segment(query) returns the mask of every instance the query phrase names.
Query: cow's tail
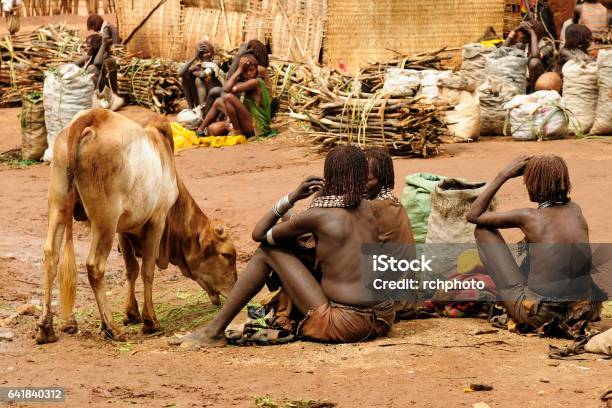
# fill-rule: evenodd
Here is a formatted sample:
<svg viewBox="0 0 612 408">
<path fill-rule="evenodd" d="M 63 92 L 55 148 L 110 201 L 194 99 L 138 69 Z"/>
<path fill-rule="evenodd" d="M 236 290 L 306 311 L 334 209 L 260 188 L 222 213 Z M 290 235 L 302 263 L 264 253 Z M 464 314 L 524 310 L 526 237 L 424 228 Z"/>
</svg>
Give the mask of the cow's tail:
<svg viewBox="0 0 612 408">
<path fill-rule="evenodd" d="M 65 210 L 66 235 L 66 239 L 59 266 L 60 296 L 60 311 L 63 319 L 68 319 L 71 317 L 75 301 L 76 293 L 77 271 L 74 249 L 73 234 L 73 218 L 74 210 L 78 194 L 74 180 L 75 176 L 78 147 L 83 136 L 90 132 L 90 128 L 95 122 L 96 115 L 100 111 L 90 111 L 80 116 L 72 123 L 67 127 L 67 191 L 68 191 Z"/>
</svg>

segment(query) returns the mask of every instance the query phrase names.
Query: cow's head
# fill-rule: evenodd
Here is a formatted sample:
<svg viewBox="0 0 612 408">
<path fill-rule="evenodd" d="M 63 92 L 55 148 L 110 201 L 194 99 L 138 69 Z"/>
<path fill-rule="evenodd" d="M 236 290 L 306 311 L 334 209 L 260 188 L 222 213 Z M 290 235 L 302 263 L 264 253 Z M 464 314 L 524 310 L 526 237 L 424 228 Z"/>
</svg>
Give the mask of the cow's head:
<svg viewBox="0 0 612 408">
<path fill-rule="evenodd" d="M 197 245 L 192 246 L 192 251 L 187 257 L 187 262 L 191 273 L 191 277 L 206 291 L 213 304 L 220 305 L 220 294 L 227 296 L 234 284 L 237 278 L 236 267 L 236 251 L 227 229 L 224 225 L 216 222 L 212 222 L 205 228 L 199 232 Z"/>
</svg>

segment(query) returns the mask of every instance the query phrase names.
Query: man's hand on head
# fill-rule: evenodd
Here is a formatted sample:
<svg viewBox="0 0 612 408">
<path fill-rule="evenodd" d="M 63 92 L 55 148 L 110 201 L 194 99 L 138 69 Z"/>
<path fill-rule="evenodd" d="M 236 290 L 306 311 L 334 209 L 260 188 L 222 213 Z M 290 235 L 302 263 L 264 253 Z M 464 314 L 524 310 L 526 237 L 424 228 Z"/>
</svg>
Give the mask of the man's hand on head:
<svg viewBox="0 0 612 408">
<path fill-rule="evenodd" d="M 323 189 L 324 179 L 318 176 L 309 176 L 301 182 L 299 186 L 289 195 L 289 200 L 291 204 L 309 197 L 318 191 Z"/>
<path fill-rule="evenodd" d="M 504 177 L 507 179 L 518 177 L 523 175 L 526 165 L 532 156 L 525 155 L 521 155 L 514 158 L 500 173 Z"/>
</svg>

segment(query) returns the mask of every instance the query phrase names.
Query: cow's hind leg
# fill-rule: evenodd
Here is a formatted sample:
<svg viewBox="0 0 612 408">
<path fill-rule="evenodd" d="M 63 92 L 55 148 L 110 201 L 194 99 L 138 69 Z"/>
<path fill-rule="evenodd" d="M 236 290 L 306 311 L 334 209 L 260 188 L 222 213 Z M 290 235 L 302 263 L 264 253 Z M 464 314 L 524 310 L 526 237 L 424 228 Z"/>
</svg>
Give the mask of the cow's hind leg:
<svg viewBox="0 0 612 408">
<path fill-rule="evenodd" d="M 57 341 L 57 337 L 54 332 L 53 327 L 53 316 L 51 308 L 52 292 L 53 286 L 56 276 L 60 250 L 65 226 L 63 218 L 63 210 L 51 207 L 49 211 L 49 222 L 48 233 L 44 248 L 43 262 L 45 273 L 45 285 L 43 311 L 42 315 L 38 323 L 38 331 L 36 337 L 37 344 L 43 344 Z"/>
<path fill-rule="evenodd" d="M 128 238 L 121 234 L 119 236 L 119 244 L 124 261 L 126 270 L 126 278 L 128 285 L 128 292 L 125 307 L 125 316 L 122 323 L 125 325 L 137 324 L 142 323 L 142 319 L 138 309 L 138 305 L 135 295 L 135 283 L 139 273 L 139 265 L 131 243 Z"/>
<path fill-rule="evenodd" d="M 141 275 L 144 286 L 144 303 L 142 316 L 144 322 L 142 332 L 145 334 L 153 333 L 159 331 L 161 327 L 159 322 L 156 317 L 152 297 L 152 287 L 154 278 L 155 266 L 155 262 L 158 254 L 159 246 L 165 223 L 165 216 L 159 220 L 150 220 L 145 228 L 143 233 L 142 260 L 142 268 Z"/>
<path fill-rule="evenodd" d="M 92 222 L 92 242 L 88 258 L 86 263 L 87 267 L 89 281 L 94 293 L 101 317 L 102 325 L 102 330 L 105 336 L 114 340 L 123 341 L 123 337 L 113 321 L 112 313 L 108 304 L 105 288 L 104 278 L 106 263 L 111 250 L 116 227 L 116 221 L 101 226 Z"/>
</svg>

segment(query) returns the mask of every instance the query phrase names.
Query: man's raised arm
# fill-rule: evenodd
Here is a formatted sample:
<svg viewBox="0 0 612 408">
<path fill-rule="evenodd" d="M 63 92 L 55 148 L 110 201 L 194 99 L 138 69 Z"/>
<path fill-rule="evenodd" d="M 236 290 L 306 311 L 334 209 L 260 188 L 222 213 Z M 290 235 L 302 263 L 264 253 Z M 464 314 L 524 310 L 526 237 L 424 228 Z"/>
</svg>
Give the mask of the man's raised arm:
<svg viewBox="0 0 612 408">
<path fill-rule="evenodd" d="M 496 193 L 508 179 L 521 176 L 524 172 L 525 167 L 531 156 L 522 155 L 513 159 L 507 167 L 498 174 L 492 182 L 488 184 L 485 190 L 473 203 L 467 216 L 467 220 L 474 224 L 500 228 L 519 227 L 521 223 L 521 218 L 524 214 L 524 210 L 518 210 L 501 213 L 491 212 L 487 211 Z"/>
</svg>

